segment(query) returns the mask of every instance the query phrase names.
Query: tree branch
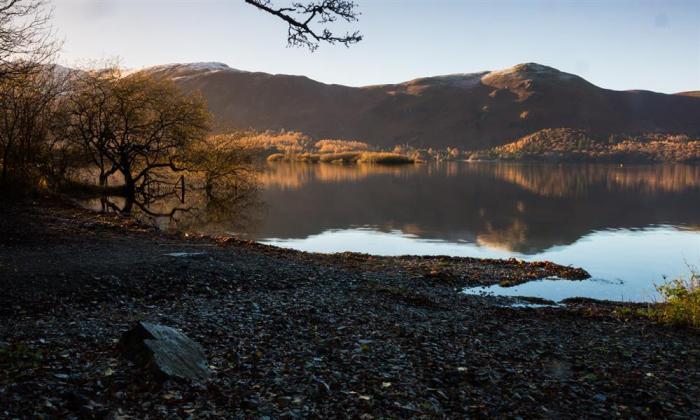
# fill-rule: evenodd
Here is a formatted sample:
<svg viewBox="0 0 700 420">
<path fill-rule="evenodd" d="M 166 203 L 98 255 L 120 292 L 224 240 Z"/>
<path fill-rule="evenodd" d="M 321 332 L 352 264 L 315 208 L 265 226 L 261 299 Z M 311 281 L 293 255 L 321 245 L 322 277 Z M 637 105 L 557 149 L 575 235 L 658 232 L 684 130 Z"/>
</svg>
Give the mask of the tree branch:
<svg viewBox="0 0 700 420">
<path fill-rule="evenodd" d="M 349 32 L 342 36 L 336 36 L 328 27 L 316 28 L 311 27 L 314 23 L 321 25 L 335 22 L 339 18 L 348 22 L 356 22 L 360 14 L 356 9 L 358 4 L 348 0 L 312 0 L 305 3 L 299 2 L 292 3 L 290 7 L 275 8 L 271 0 L 243 0 L 248 4 L 279 18 L 288 24 L 288 34 L 287 38 L 289 46 L 303 46 L 314 52 L 322 41 L 331 44 L 339 43 L 348 47 L 353 44 L 360 42 L 363 38 L 359 31 Z"/>
</svg>

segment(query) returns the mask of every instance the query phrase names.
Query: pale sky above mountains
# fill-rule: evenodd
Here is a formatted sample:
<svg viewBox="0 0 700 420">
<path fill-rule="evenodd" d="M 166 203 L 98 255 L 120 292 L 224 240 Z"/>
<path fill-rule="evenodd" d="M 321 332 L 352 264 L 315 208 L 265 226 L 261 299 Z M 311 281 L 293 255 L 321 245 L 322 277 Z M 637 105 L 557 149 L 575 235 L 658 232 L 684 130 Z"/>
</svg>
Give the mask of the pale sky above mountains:
<svg viewBox="0 0 700 420">
<path fill-rule="evenodd" d="M 352 48 L 324 45 L 314 54 L 304 49 L 286 47 L 286 26 L 281 21 L 237 0 L 54 0 L 54 27 L 64 43 L 61 64 L 76 65 L 91 60 L 118 57 L 123 66 L 133 68 L 176 62 L 219 61 L 237 69 L 303 75 L 324 82 L 356 86 L 406 81 L 417 77 L 501 69 L 523 62 L 536 62 L 577 74 L 602 87 L 613 89 L 645 89 L 669 93 L 700 89 L 700 0 L 637 1 L 623 0 L 579 1 L 507 0 L 483 1 L 459 0 L 358 0 L 361 20 L 354 25 L 366 38 Z"/>
</svg>

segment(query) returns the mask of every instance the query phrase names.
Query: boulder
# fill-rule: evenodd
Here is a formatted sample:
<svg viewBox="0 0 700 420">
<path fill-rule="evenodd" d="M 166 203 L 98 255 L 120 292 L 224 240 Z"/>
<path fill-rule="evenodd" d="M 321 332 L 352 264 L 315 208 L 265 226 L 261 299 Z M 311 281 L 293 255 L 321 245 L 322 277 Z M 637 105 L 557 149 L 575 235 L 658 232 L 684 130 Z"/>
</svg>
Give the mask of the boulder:
<svg viewBox="0 0 700 420">
<path fill-rule="evenodd" d="M 134 327 L 123 334 L 120 341 L 120 349 L 124 357 L 134 362 L 145 370 L 152 374 L 153 378 L 160 381 L 170 378 L 202 381 L 208 378 L 211 374 L 204 351 L 200 345 L 181 332 L 170 327 L 141 321 L 137 323 Z"/>
</svg>

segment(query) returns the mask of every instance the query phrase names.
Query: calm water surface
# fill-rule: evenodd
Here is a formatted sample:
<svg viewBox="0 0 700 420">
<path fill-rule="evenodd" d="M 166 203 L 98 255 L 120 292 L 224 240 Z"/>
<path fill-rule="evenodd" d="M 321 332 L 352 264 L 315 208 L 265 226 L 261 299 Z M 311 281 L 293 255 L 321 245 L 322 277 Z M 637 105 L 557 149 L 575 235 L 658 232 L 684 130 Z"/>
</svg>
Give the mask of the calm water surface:
<svg viewBox="0 0 700 420">
<path fill-rule="evenodd" d="M 205 204 L 190 195 L 187 203 L 174 205 L 192 206 L 201 210 L 183 213 L 179 219 L 162 218 L 155 221 L 163 227 L 210 233 L 238 234 L 267 244 L 315 252 L 355 251 L 380 255 L 437 255 L 544 260 L 586 268 L 593 278 L 585 281 L 541 280 L 510 288 L 470 289 L 467 293 L 487 292 L 508 295 L 536 296 L 556 300 L 577 296 L 626 301 L 648 301 L 658 299 L 654 286 L 665 279 L 689 274 L 690 266 L 700 266 L 700 167 L 677 165 L 572 165 L 487 163 L 455 163 L 397 166 L 347 166 L 328 164 L 277 163 L 270 165 L 261 177 L 262 190 L 253 201 L 222 205 Z M 152 204 L 149 209 L 168 212 L 172 206 L 168 203 Z M 99 200 L 88 206 L 99 208 Z"/>
<path fill-rule="evenodd" d="M 574 296 L 633 301 L 647 301 L 656 299 L 654 284 L 689 272 L 689 265 L 700 265 L 700 168 L 694 166 L 628 165 L 568 165 L 481 163 L 449 163 L 395 167 L 288 164 L 273 164 L 263 176 L 262 214 L 248 230 L 238 232 L 264 243 L 307 251 L 322 252 L 356 251 L 382 255 L 420 254 L 546 260 L 583 267 L 591 273 L 593 279 L 581 282 L 544 280 L 510 288 L 486 289 L 497 294 L 537 296 L 557 300 Z M 478 289 L 466 292 L 484 292 Z"/>
</svg>

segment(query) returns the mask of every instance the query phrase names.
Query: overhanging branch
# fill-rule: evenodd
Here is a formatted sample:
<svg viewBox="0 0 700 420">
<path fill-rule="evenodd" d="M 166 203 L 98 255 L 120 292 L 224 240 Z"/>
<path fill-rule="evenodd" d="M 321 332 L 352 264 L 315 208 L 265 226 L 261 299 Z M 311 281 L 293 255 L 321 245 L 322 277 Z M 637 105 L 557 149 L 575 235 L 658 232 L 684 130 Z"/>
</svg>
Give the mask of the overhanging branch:
<svg viewBox="0 0 700 420">
<path fill-rule="evenodd" d="M 247 3 L 263 11 L 281 19 L 288 24 L 288 46 L 303 46 L 308 48 L 312 51 L 316 50 L 321 42 L 332 44 L 340 43 L 348 47 L 362 40 L 362 35 L 357 31 L 340 36 L 335 35 L 328 27 L 314 28 L 314 24 L 321 25 L 332 23 L 339 18 L 348 22 L 355 22 L 360 14 L 357 10 L 357 4 L 352 1 L 344 0 L 318 0 L 303 2 L 293 2 L 290 6 L 277 8 L 271 0 L 243 0 Z"/>
</svg>

